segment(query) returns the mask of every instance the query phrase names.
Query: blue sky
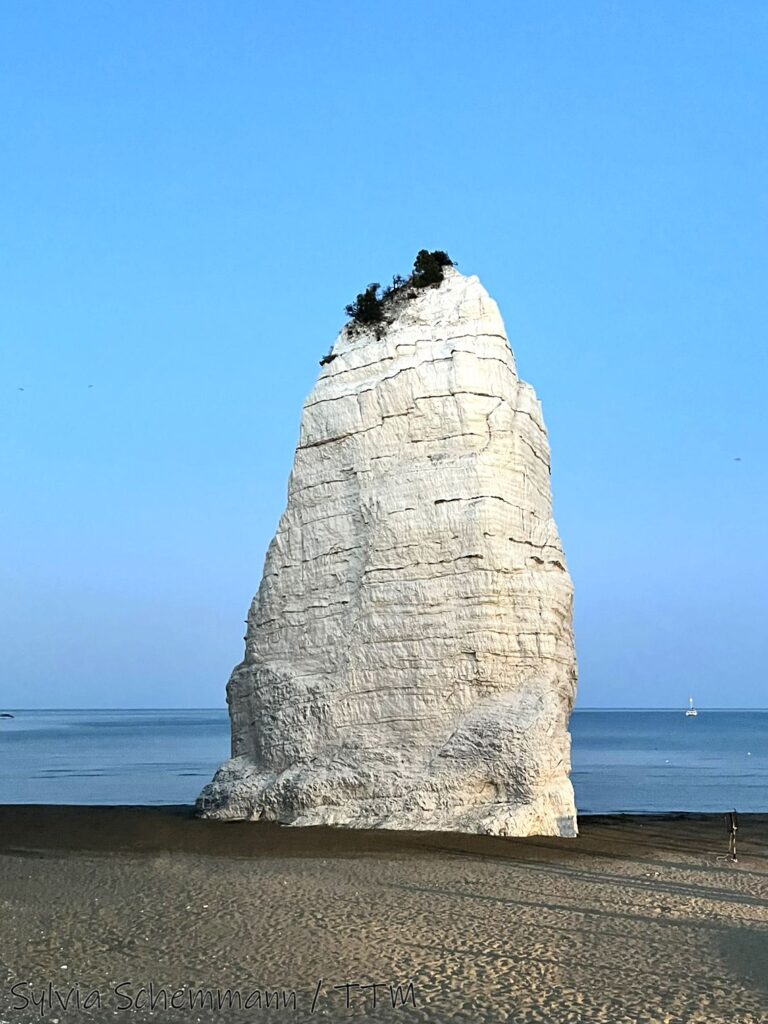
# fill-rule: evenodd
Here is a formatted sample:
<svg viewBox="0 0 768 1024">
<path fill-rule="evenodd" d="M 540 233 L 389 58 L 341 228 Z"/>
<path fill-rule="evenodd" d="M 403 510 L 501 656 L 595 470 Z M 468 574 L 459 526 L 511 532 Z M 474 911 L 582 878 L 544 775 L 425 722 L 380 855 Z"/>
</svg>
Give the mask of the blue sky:
<svg viewBox="0 0 768 1024">
<path fill-rule="evenodd" d="M 0 538 L 0 703 L 12 707 L 221 706 L 226 678 L 242 651 L 243 622 L 284 500 L 302 401 L 357 289 L 407 269 L 419 247 L 444 248 L 498 299 L 520 369 L 541 397 L 552 446 L 555 510 L 575 584 L 581 706 L 676 706 L 692 692 L 703 706 L 765 706 L 768 656 L 766 565 L 766 357 L 768 9 L 763 3 L 442 2 L 43 2 L 8 0 L 0 9 Z"/>
</svg>

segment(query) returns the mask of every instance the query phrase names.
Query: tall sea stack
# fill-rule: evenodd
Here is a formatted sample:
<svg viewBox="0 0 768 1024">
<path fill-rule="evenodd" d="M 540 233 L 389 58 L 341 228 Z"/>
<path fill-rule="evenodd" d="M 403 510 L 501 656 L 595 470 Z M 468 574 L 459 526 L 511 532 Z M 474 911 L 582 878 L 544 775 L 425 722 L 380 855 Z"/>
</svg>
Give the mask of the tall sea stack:
<svg viewBox="0 0 768 1024">
<path fill-rule="evenodd" d="M 299 826 L 325 824 L 362 828 L 449 830 L 507 835 L 576 835 L 576 817 L 571 783 L 568 720 L 575 696 L 576 670 L 572 630 L 572 586 L 551 508 L 549 446 L 534 389 L 519 379 L 498 308 L 478 280 L 447 267 L 441 284 L 415 290 L 382 326 L 349 325 L 341 331 L 304 407 L 285 511 L 267 553 L 262 581 L 249 613 L 244 660 L 234 669 L 227 690 L 232 729 L 232 754 L 200 796 L 197 810 L 206 817 L 271 820 Z"/>
</svg>

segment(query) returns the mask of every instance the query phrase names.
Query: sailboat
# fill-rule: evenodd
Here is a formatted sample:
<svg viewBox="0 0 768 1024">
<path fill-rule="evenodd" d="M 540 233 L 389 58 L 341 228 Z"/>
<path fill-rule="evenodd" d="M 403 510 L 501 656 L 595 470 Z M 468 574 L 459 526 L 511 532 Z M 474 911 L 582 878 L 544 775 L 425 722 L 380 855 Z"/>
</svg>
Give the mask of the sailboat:
<svg viewBox="0 0 768 1024">
<path fill-rule="evenodd" d="M 698 712 L 694 705 L 692 696 L 689 696 L 689 706 L 685 713 L 686 717 L 694 717 L 698 715 Z"/>
</svg>

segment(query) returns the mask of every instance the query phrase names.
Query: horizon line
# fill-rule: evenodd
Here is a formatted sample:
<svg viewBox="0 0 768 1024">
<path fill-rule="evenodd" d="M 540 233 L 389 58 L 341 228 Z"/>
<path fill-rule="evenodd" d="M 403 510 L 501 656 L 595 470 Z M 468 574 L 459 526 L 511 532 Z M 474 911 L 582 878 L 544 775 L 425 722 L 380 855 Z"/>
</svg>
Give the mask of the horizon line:
<svg viewBox="0 0 768 1024">
<path fill-rule="evenodd" d="M 227 711 L 227 705 L 222 706 L 134 706 L 112 707 L 76 706 L 54 707 L 20 707 L 6 706 L 8 711 L 26 712 L 31 711 Z M 575 707 L 571 713 L 590 711 L 619 711 L 630 712 L 663 711 L 677 712 L 687 710 L 686 705 L 662 706 L 601 706 Z M 697 705 L 697 711 L 768 711 L 768 707 L 760 706 L 715 706 Z"/>
</svg>

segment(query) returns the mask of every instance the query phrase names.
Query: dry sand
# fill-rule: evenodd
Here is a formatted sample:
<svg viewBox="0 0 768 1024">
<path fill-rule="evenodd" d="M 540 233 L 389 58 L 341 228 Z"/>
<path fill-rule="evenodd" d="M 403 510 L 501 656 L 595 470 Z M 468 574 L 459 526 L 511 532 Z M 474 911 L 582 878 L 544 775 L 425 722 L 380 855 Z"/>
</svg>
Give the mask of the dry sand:
<svg viewBox="0 0 768 1024">
<path fill-rule="evenodd" d="M 188 809 L 9 807 L 0 808 L 1 980 L 0 1021 L 22 1024 L 42 1019 L 54 1022 L 211 1022 L 305 1021 L 528 1022 L 756 1024 L 768 1020 L 768 816 L 743 816 L 737 866 L 716 859 L 728 848 L 722 817 L 586 817 L 579 840 L 512 840 L 451 834 L 371 833 L 195 821 Z M 229 1008 L 225 989 L 236 990 L 250 1009 Z M 202 989 L 206 1006 L 189 1008 L 196 989 Z M 74 988 L 67 1011 L 56 1000 Z M 145 1005 L 154 984 L 155 1011 Z M 225 1004 L 211 1012 L 207 996 Z M 71 1009 L 77 992 L 82 1006 Z"/>
</svg>

